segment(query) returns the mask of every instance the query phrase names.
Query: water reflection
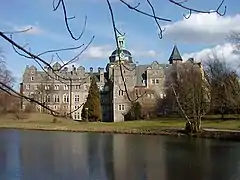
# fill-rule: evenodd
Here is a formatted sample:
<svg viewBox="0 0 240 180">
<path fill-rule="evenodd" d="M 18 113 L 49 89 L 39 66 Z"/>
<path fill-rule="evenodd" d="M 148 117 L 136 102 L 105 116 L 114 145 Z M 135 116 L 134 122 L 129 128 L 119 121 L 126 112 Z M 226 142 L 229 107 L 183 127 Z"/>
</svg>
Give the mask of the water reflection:
<svg viewBox="0 0 240 180">
<path fill-rule="evenodd" d="M 193 139 L 157 136 L 123 135 L 118 134 L 112 135 L 108 134 L 86 133 L 43 132 L 36 131 L 0 130 L 0 179 L 3 180 L 21 179 L 26 180 L 54 180 L 69 179 L 73 180 L 77 179 L 86 180 L 142 180 L 146 179 L 153 180 L 169 180 L 192 179 L 196 180 L 209 179 L 230 179 L 234 180 L 240 178 L 240 157 L 239 153 L 240 149 L 240 143 L 201 139 Z"/>
</svg>

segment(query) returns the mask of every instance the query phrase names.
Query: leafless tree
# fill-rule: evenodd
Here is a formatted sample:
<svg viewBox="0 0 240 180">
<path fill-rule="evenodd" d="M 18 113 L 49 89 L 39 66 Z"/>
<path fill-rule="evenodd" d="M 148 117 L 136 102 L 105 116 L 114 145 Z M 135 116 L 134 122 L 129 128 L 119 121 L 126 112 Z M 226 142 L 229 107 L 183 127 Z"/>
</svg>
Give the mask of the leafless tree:
<svg viewBox="0 0 240 180">
<path fill-rule="evenodd" d="M 169 75 L 172 76 L 170 85 L 168 88 L 172 89 L 176 102 L 180 111 L 186 120 L 187 121 L 186 126 L 186 130 L 190 132 L 197 132 L 201 130 L 201 121 L 203 116 L 208 112 L 209 108 L 210 98 L 209 85 L 205 77 L 201 63 L 195 63 L 190 61 L 177 66 L 179 67 L 176 69 L 173 65 L 172 69 L 172 73 Z"/>
<path fill-rule="evenodd" d="M 4 86 L 0 85 L 0 112 L 1 114 L 4 113 L 15 110 L 15 106 L 16 102 L 14 97 L 13 97 L 9 94 L 5 92 L 6 90 L 6 88 Z M 7 68 L 5 64 L 5 58 L 2 51 L 0 49 L 0 81 L 7 85 L 11 87 L 13 87 L 14 79 L 11 73 Z"/>
<path fill-rule="evenodd" d="M 239 105 L 240 92 L 239 94 L 240 88 L 239 90 L 240 86 L 238 79 L 239 78 L 235 70 L 232 69 L 230 65 L 226 63 L 225 59 L 220 57 L 214 53 L 212 53 L 212 56 L 208 58 L 208 59 L 205 63 L 205 68 L 206 76 L 210 85 L 211 93 L 211 110 L 222 115 L 222 119 L 224 119 L 224 115 L 228 112 L 233 111 L 231 112 L 235 112 L 238 110 L 240 103 Z"/>
<path fill-rule="evenodd" d="M 227 36 L 227 40 L 233 44 L 234 45 L 234 49 L 237 53 L 238 52 L 240 51 L 240 32 L 236 31 L 232 31 L 228 37 Z"/>
</svg>

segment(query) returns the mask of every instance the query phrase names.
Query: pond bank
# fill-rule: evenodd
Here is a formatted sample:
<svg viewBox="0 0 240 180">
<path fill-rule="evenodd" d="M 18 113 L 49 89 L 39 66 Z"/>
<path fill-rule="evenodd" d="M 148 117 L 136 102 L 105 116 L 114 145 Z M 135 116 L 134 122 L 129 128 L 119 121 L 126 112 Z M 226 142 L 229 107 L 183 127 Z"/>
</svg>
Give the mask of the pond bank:
<svg viewBox="0 0 240 180">
<path fill-rule="evenodd" d="M 128 134 L 151 135 L 163 135 L 168 136 L 185 137 L 208 138 L 214 139 L 229 140 L 240 141 L 240 131 L 226 130 L 221 130 L 215 129 L 209 130 L 205 130 L 201 132 L 192 134 L 188 134 L 183 131 L 182 128 L 176 127 L 139 127 L 132 127 L 122 126 L 124 127 L 118 126 L 111 126 L 104 124 L 92 124 L 87 125 L 84 122 L 82 126 L 81 123 L 73 125 L 65 125 L 57 123 L 42 124 L 28 123 L 12 123 L 10 124 L 0 124 L 0 129 L 13 129 L 30 130 L 53 131 L 77 132 L 81 132 L 104 133 L 109 133 Z"/>
</svg>

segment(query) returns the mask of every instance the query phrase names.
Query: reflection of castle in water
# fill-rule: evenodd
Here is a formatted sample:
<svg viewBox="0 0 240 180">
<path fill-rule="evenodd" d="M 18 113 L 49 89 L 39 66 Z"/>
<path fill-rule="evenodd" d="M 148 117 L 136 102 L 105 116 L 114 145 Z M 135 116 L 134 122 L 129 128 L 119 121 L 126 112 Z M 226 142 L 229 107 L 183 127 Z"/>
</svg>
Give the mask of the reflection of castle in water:
<svg viewBox="0 0 240 180">
<path fill-rule="evenodd" d="M 133 135 L 111 134 L 85 133 L 65 133 L 61 132 L 55 133 L 44 133 L 37 131 L 32 132 L 30 131 L 6 131 L 9 133 L 0 132 L 0 157 L 2 157 L 0 163 L 0 179 L 13 179 L 17 177 L 24 179 L 78 179 L 125 180 L 137 180 L 141 179 L 156 180 L 195 179 L 193 180 L 212 179 L 238 179 L 240 174 L 239 167 L 239 153 L 240 145 L 236 142 L 228 142 L 212 140 L 200 139 L 189 140 L 188 138 L 174 138 L 159 136 L 147 136 Z"/>
<path fill-rule="evenodd" d="M 128 179 L 149 179 L 153 180 L 166 179 L 165 172 L 165 152 L 163 148 L 164 146 L 164 141 L 158 137 L 144 136 L 126 135 L 115 134 L 113 137 L 113 146 L 114 166 L 115 180 Z"/>
</svg>

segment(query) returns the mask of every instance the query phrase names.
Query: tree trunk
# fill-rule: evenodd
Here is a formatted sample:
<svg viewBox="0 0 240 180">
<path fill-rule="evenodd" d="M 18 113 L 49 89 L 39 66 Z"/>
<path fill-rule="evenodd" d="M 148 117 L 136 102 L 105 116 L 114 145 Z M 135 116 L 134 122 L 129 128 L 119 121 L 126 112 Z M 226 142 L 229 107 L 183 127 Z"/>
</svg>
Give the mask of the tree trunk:
<svg viewBox="0 0 240 180">
<path fill-rule="evenodd" d="M 186 122 L 185 128 L 185 131 L 188 133 L 196 133 L 200 131 L 201 131 L 201 118 L 196 118 L 198 119 L 194 119 L 190 121 L 192 123 Z"/>
</svg>

